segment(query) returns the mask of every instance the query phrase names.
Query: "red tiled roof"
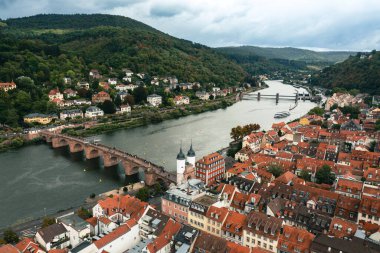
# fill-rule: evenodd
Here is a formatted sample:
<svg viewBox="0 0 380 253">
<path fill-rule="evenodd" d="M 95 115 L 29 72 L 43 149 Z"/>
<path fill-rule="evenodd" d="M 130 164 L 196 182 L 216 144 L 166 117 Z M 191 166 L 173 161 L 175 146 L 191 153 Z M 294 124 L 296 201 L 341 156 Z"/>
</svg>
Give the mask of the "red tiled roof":
<svg viewBox="0 0 380 253">
<path fill-rule="evenodd" d="M 171 242 L 173 236 L 176 235 L 181 228 L 181 224 L 175 221 L 170 219 L 158 237 L 154 239 L 154 241 L 148 244 L 147 247 L 150 253 L 154 253 L 160 250 L 164 247 L 169 243 Z"/>
<path fill-rule="evenodd" d="M 20 252 L 17 248 L 10 244 L 5 244 L 7 245 L 0 246 L 0 253 L 20 253 Z"/>
<path fill-rule="evenodd" d="M 329 231 L 329 235 L 333 236 L 338 238 L 351 237 L 355 234 L 356 231 L 358 226 L 357 224 L 344 219 L 338 217 L 334 217 L 331 221 Z"/>
<path fill-rule="evenodd" d="M 290 183 L 290 182 L 296 178 L 297 178 L 297 176 L 291 172 L 289 171 L 287 171 L 281 175 L 277 178 L 276 177 L 275 181 L 278 182 L 286 184 Z"/>
<path fill-rule="evenodd" d="M 342 178 L 339 178 L 335 189 L 338 191 L 340 191 L 353 194 L 357 194 L 361 192 L 363 186 L 363 182 L 359 181 Z"/>
<path fill-rule="evenodd" d="M 96 226 L 98 221 L 97 217 L 92 217 L 86 220 L 90 225 L 92 225 L 94 228 Z"/>
<path fill-rule="evenodd" d="M 246 215 L 233 211 L 229 211 L 229 212 L 225 221 L 222 227 L 223 232 L 224 231 L 227 231 L 233 234 L 241 236 L 243 231 L 243 227 L 246 221 Z"/>
<path fill-rule="evenodd" d="M 228 214 L 228 209 L 224 207 L 218 208 L 220 207 L 210 206 L 205 216 L 212 220 L 216 221 L 217 222 L 222 223 Z"/>
<path fill-rule="evenodd" d="M 310 247 L 313 240 L 315 236 L 307 231 L 303 229 L 285 225 L 283 228 L 283 234 L 280 235 L 278 242 L 278 247 L 277 245 L 278 250 L 287 251 L 285 252 L 293 253 L 298 252 L 305 253 L 310 251 Z"/>
<path fill-rule="evenodd" d="M 227 241 L 228 253 L 249 253 L 251 252 L 249 247 L 244 246 L 237 244 L 233 242 Z"/>
<path fill-rule="evenodd" d="M 362 196 L 361 202 L 360 205 L 359 212 L 369 215 L 380 217 L 380 199 L 375 198 L 367 196 Z"/>
<path fill-rule="evenodd" d="M 114 215 L 117 211 L 117 209 L 121 209 L 121 211 L 123 215 L 127 215 L 128 214 L 131 218 L 135 218 L 137 220 L 142 216 L 145 210 L 148 206 L 148 203 L 142 201 L 132 196 L 128 195 L 123 196 L 119 195 L 115 195 L 111 198 L 107 198 L 103 200 L 99 200 L 98 203 L 106 213 L 109 217 L 110 216 Z"/>
<path fill-rule="evenodd" d="M 102 224 L 109 225 L 111 222 L 112 224 L 112 221 L 106 217 L 99 217 L 99 222 L 104 223 Z"/>
<path fill-rule="evenodd" d="M 126 234 L 130 231 L 130 229 L 128 225 L 122 225 L 118 227 L 110 233 L 106 235 L 97 241 L 94 242 L 95 246 L 99 249 L 100 249 L 107 245 L 118 238 Z"/>
<path fill-rule="evenodd" d="M 222 157 L 219 153 L 215 152 L 216 153 L 213 153 L 203 157 L 203 158 L 197 161 L 198 162 L 204 164 L 210 164 L 216 161 L 222 160 L 224 161 L 223 155 Z"/>
<path fill-rule="evenodd" d="M 24 238 L 24 239 L 15 245 L 15 246 L 20 252 L 25 253 L 35 253 L 39 251 L 39 250 L 42 251 L 39 247 L 37 243 L 36 243 L 30 238 Z"/>
</svg>

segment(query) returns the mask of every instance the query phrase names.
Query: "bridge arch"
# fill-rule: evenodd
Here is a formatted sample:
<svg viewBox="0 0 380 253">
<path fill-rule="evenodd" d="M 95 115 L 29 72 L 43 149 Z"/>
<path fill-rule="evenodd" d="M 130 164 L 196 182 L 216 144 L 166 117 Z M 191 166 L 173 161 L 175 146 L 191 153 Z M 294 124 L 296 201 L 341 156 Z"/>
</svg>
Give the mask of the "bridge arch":
<svg viewBox="0 0 380 253">
<path fill-rule="evenodd" d="M 84 150 L 84 148 L 83 144 L 82 144 L 78 142 L 70 142 L 69 145 L 70 151 L 71 153 L 80 152 Z"/>
</svg>

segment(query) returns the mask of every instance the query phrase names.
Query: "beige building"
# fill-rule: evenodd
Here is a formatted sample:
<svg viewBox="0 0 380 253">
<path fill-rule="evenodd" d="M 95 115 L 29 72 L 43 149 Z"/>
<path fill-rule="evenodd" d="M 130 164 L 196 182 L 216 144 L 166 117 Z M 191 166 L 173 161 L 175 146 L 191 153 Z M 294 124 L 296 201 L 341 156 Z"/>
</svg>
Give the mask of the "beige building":
<svg viewBox="0 0 380 253">
<path fill-rule="evenodd" d="M 259 247 L 263 249 L 268 250 L 272 252 L 277 252 L 277 247 L 278 239 L 283 222 L 282 219 L 277 218 L 273 217 L 268 217 L 266 214 L 258 212 L 252 212 L 247 215 L 247 222 L 244 226 L 243 233 L 243 245 L 251 248 L 254 247 Z"/>
<path fill-rule="evenodd" d="M 206 215 L 209 208 L 211 206 L 217 202 L 217 199 L 208 195 L 205 195 L 195 199 L 190 203 L 188 215 L 188 224 L 198 229 L 203 231 L 207 231 L 207 219 Z"/>
<path fill-rule="evenodd" d="M 204 231 L 205 231 L 216 236 L 222 237 L 222 226 L 227 217 L 228 213 L 228 209 L 224 207 L 219 208 L 219 207 L 214 206 L 210 206 L 206 214 L 205 225 L 205 227 Z"/>
</svg>

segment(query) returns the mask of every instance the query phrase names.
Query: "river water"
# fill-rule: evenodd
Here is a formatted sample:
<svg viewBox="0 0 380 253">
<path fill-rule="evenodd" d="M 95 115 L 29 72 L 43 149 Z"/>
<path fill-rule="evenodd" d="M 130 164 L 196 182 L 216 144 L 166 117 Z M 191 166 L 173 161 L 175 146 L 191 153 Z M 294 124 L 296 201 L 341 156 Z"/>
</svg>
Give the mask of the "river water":
<svg viewBox="0 0 380 253">
<path fill-rule="evenodd" d="M 115 188 L 124 184 L 128 181 L 135 181 L 139 178 L 126 178 L 121 167 L 115 167 L 104 169 L 98 159 L 87 161 L 80 154 L 70 154 L 66 148 L 54 149 L 45 144 L 39 144 L 0 154 L 0 228 L 36 217 L 53 213 L 59 210 L 79 205 L 92 193 L 98 194 Z M 132 129 L 122 130 L 97 136 L 103 144 L 116 147 L 161 165 L 171 172 L 175 170 L 175 159 L 182 142 L 184 152 L 187 152 L 191 142 L 198 158 L 227 146 L 231 140 L 229 135 L 231 127 L 252 123 L 259 123 L 263 129 L 268 129 L 274 121 L 288 121 L 300 117 L 316 105 L 308 101 L 301 101 L 288 118 L 275 120 L 273 116 L 276 112 L 288 110 L 290 106 L 294 105 L 294 101 L 282 100 L 276 105 L 275 99 L 263 99 L 259 101 L 253 100 L 244 100 L 224 109 L 167 121 L 157 124 Z M 261 94 L 269 94 L 294 95 L 295 88 L 277 81 L 268 81 L 269 88 L 261 90 Z"/>
</svg>

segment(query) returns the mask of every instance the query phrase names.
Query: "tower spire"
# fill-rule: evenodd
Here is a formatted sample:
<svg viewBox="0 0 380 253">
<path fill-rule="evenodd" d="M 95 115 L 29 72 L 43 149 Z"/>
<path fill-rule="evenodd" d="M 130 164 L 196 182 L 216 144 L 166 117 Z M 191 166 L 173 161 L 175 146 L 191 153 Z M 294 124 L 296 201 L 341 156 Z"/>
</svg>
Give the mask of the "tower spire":
<svg viewBox="0 0 380 253">
<path fill-rule="evenodd" d="M 177 156 L 177 160 L 185 160 L 185 156 L 182 150 L 182 139 L 181 141 L 179 154 L 178 152 Z"/>
</svg>

